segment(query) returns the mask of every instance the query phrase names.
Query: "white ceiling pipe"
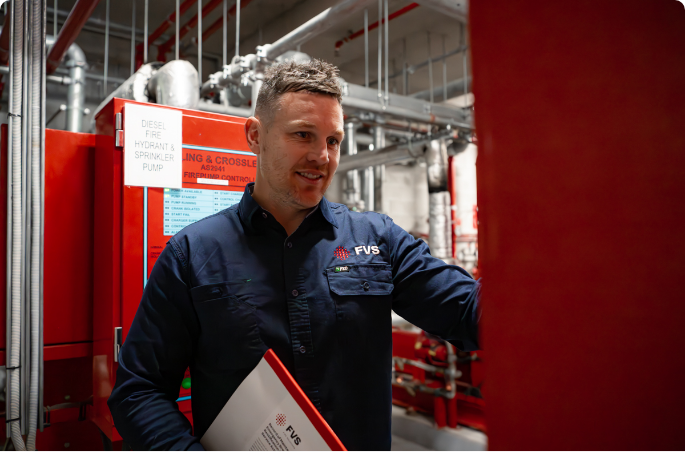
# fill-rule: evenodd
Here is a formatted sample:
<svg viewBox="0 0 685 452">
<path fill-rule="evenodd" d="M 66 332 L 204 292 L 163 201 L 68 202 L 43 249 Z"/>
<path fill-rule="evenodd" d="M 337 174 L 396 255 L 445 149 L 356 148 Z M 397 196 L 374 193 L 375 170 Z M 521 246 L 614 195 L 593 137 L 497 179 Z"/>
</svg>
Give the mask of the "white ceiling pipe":
<svg viewBox="0 0 685 452">
<path fill-rule="evenodd" d="M 293 49 L 309 40 L 327 30 L 332 26 L 338 24 L 344 19 L 368 6 L 374 0 L 345 0 L 327 9 L 271 44 L 266 46 L 266 59 L 273 60 L 288 50 Z"/>
</svg>

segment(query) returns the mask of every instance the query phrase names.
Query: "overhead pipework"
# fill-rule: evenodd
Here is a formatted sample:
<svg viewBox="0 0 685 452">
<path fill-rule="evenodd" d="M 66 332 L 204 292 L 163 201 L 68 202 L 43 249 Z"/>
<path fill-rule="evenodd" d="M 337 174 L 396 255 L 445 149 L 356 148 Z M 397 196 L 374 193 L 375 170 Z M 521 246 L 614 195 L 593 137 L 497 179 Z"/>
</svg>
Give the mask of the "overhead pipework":
<svg viewBox="0 0 685 452">
<path fill-rule="evenodd" d="M 199 84 L 197 71 L 192 64 L 184 60 L 174 60 L 165 64 L 157 62 L 145 64 L 128 79 L 108 96 L 96 109 L 95 115 L 115 97 L 182 108 L 197 109 L 199 104 Z"/>
<path fill-rule="evenodd" d="M 77 0 L 77 1 L 61 29 L 56 39 L 55 43 L 51 48 L 47 58 L 46 68 L 47 74 L 52 74 L 59 66 L 67 51 L 73 43 L 88 19 L 99 2 L 99 0 Z"/>
</svg>

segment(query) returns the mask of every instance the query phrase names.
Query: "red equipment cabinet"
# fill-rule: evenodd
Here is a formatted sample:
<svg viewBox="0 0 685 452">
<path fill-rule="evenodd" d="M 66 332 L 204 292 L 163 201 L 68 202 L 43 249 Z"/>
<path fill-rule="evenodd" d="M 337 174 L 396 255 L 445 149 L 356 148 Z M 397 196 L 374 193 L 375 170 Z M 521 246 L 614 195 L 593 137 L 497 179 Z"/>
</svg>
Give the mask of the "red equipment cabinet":
<svg viewBox="0 0 685 452">
<path fill-rule="evenodd" d="M 92 260 L 93 216 L 93 199 L 95 135 L 47 129 L 45 133 L 45 188 L 44 273 L 44 389 L 43 404 L 46 408 L 45 429 L 36 436 L 39 450 L 55 450 L 64 448 L 89 449 L 101 447 L 101 440 L 97 430 L 83 415 L 91 403 L 92 387 L 92 329 L 93 269 Z M 0 253 L 6 252 L 7 139 L 8 135 L 7 126 L 2 124 L 0 183 Z M 0 361 L 5 364 L 5 290 L 0 292 Z M 5 259 L 0 261 L 0 282 L 5 287 Z M 0 427 L 0 441 L 4 441 L 6 429 Z"/>
<path fill-rule="evenodd" d="M 201 218 L 238 202 L 247 182 L 253 182 L 256 171 L 256 156 L 249 151 L 244 133 L 245 119 L 182 109 L 183 179 L 182 191 L 162 188 L 149 188 L 123 185 L 123 154 L 126 150 L 115 145 L 116 119 L 118 113 L 126 114 L 126 106 L 138 103 L 114 98 L 96 117 L 97 147 L 95 155 L 94 291 L 93 326 L 93 364 L 94 404 L 90 417 L 111 441 L 120 440 L 106 402 L 115 383 L 117 365 L 114 360 L 115 328 L 121 328 L 124 341 L 138 307 L 145 283 L 156 260 L 167 241 L 184 224 Z M 179 408 L 192 420 L 189 400 L 179 402 Z M 210 184 L 198 184 L 198 178 L 209 179 Z M 179 396 L 188 396 L 190 391 L 183 389 Z M 153 106 L 162 109 L 171 107 Z M 180 214 L 190 212 L 190 216 Z"/>
</svg>

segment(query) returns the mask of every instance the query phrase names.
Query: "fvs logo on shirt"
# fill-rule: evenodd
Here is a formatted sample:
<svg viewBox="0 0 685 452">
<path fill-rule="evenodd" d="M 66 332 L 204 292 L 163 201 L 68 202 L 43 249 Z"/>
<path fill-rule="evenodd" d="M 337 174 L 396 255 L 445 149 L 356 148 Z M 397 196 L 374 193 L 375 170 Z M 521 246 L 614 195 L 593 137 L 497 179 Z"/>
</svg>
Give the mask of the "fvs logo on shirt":
<svg viewBox="0 0 685 452">
<path fill-rule="evenodd" d="M 362 253 L 362 252 L 367 255 L 372 254 L 376 255 L 380 254 L 380 250 L 379 250 L 378 246 L 356 246 L 354 248 L 356 255 L 358 255 Z"/>
</svg>

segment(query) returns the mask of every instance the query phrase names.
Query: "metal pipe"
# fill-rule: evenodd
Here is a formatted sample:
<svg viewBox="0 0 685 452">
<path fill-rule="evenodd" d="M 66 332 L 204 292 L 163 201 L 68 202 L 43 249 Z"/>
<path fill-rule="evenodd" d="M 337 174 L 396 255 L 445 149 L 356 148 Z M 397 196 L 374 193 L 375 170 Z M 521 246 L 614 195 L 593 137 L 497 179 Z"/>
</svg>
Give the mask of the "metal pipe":
<svg viewBox="0 0 685 452">
<path fill-rule="evenodd" d="M 368 88 L 369 86 L 369 34 L 368 13 L 368 9 L 364 9 L 364 40 L 365 62 L 365 87 Z"/>
<path fill-rule="evenodd" d="M 136 34 L 135 30 L 136 22 L 136 0 L 132 0 L 132 15 L 131 38 L 131 65 L 130 70 L 131 76 L 135 71 L 135 48 Z"/>
<path fill-rule="evenodd" d="M 382 30 L 379 25 L 378 32 L 378 67 L 377 71 L 378 89 L 378 95 L 379 101 L 382 101 L 382 67 L 381 63 L 382 59 Z M 378 0 L 379 14 L 379 23 L 381 23 L 383 15 L 382 0 Z"/>
<path fill-rule="evenodd" d="M 389 97 L 389 80 L 388 76 L 389 70 L 388 64 L 389 60 L 389 29 L 388 6 L 388 0 L 384 0 L 384 13 L 385 11 L 384 22 L 385 20 L 384 29 L 385 58 L 385 104 L 387 104 Z"/>
<path fill-rule="evenodd" d="M 185 60 L 175 60 L 166 64 L 154 73 L 147 84 L 147 90 L 151 99 L 159 104 L 183 108 L 197 109 L 199 101 L 199 84 L 198 73 L 192 64 Z"/>
<path fill-rule="evenodd" d="M 107 85 L 109 50 L 109 34 L 110 4 L 110 0 L 106 0 L 105 5 L 106 12 L 105 10 L 106 23 L 105 28 L 104 61 L 104 70 L 103 93 L 103 97 L 107 97 L 108 88 Z"/>
<path fill-rule="evenodd" d="M 332 26 L 339 23 L 346 18 L 366 7 L 373 0 L 343 0 L 343 1 L 325 10 L 319 14 L 276 41 L 270 45 L 266 51 L 266 58 L 272 61 L 286 51 L 292 49 L 327 30 Z"/>
<path fill-rule="evenodd" d="M 82 132 L 83 117 L 85 100 L 86 70 L 86 60 L 85 55 L 78 45 L 72 44 L 69 48 L 67 54 L 68 59 L 67 64 L 69 68 L 69 76 L 71 80 L 71 84 L 69 84 L 67 95 L 66 130 L 74 132 Z"/>
<path fill-rule="evenodd" d="M 41 83 L 41 99 L 40 166 L 40 248 L 39 267 L 40 273 L 39 278 L 40 282 L 39 291 L 40 302 L 39 307 L 39 335 L 38 346 L 39 354 L 38 358 L 39 366 L 39 392 L 38 407 L 44 407 L 44 326 L 44 253 L 45 205 L 45 160 L 46 96 L 47 77 L 46 72 L 46 44 L 41 45 L 42 52 L 40 73 L 42 78 Z M 41 42 L 46 43 L 47 24 L 47 10 L 45 1 L 41 12 L 42 18 L 42 31 Z M 44 418 L 42 408 L 38 416 L 38 425 L 41 432 L 43 432 L 44 426 Z"/>
<path fill-rule="evenodd" d="M 202 0 L 198 0 L 198 38 L 197 36 L 198 44 L 198 77 L 199 83 L 201 86 L 203 80 L 202 73 L 202 43 L 203 45 L 202 36 Z"/>
<path fill-rule="evenodd" d="M 350 209 L 359 210 L 360 190 L 359 170 L 352 170 L 345 173 L 345 179 L 346 184 L 344 192 L 344 202 Z M 344 155 L 356 155 L 358 150 L 357 148 L 356 129 L 357 125 L 352 122 L 347 122 L 345 125 L 345 137 L 343 143 Z"/>
<path fill-rule="evenodd" d="M 433 86 L 434 88 L 433 75 L 433 63 L 431 57 L 431 45 L 430 32 L 427 32 L 427 42 L 428 60 L 429 82 L 429 101 L 434 104 Z"/>
<path fill-rule="evenodd" d="M 432 140 L 426 151 L 427 175 L 429 194 L 429 245 L 433 256 L 447 261 L 452 259 L 451 201 L 448 189 L 448 182 L 447 165 L 448 159 L 446 146 L 444 140 Z"/>
<path fill-rule="evenodd" d="M 175 27 L 176 27 L 175 38 L 175 59 L 178 60 L 180 59 L 180 35 L 179 37 L 180 31 L 180 0 L 176 0 Z"/>
<path fill-rule="evenodd" d="M 110 37 L 120 36 L 128 38 L 132 31 L 130 26 L 112 21 L 110 21 Z M 94 17 L 89 17 L 84 25 L 83 30 L 96 32 L 98 31 L 102 32 L 102 28 L 104 27 L 106 22 L 104 20 Z M 69 12 L 48 7 L 47 12 L 54 15 L 48 21 L 55 22 L 59 25 L 69 16 Z M 142 34 L 144 30 L 135 28 L 136 35 L 140 35 L 142 36 L 136 40 L 143 42 Z M 115 34 L 116 31 L 121 32 L 119 35 Z"/>
<path fill-rule="evenodd" d="M 447 66 L 446 59 L 442 59 L 443 73 L 443 98 L 442 100 L 443 102 L 447 100 Z M 446 39 L 444 35 L 443 36 L 442 42 L 442 46 L 443 56 L 446 52 Z"/>
<path fill-rule="evenodd" d="M 235 44 L 236 46 L 235 51 L 235 55 L 236 57 L 240 55 L 240 15 L 241 4 L 240 0 L 236 0 L 236 33 Z"/>
<path fill-rule="evenodd" d="M 53 36 L 57 36 L 58 34 L 58 26 L 57 22 L 58 8 L 58 0 L 54 0 L 53 15 Z"/>
<path fill-rule="evenodd" d="M 10 294 L 8 306 L 7 327 L 7 407 L 6 423 L 8 434 L 16 450 L 25 450 L 20 424 L 21 408 L 20 394 L 21 390 L 21 327 L 22 295 L 21 276 L 23 264 L 22 248 L 23 236 L 21 193 L 22 181 L 22 119 L 24 48 L 24 7 L 23 0 L 12 0 L 11 15 L 11 52 L 9 61 L 11 74 L 9 107 L 10 149 L 8 161 L 11 166 L 11 175 L 8 175 L 8 212 L 11 217 L 11 241 L 8 233 L 10 255 L 8 284 Z"/>
<path fill-rule="evenodd" d="M 403 95 L 407 96 L 408 88 L 408 73 L 407 69 L 406 50 L 406 38 L 407 37 L 403 38 L 403 67 L 402 71 L 403 81 Z"/>
<path fill-rule="evenodd" d="M 47 59 L 46 70 L 48 74 L 51 74 L 57 69 L 68 50 L 75 40 L 79 33 L 97 5 L 100 0 L 77 0 L 72 10 L 59 33 L 54 44 L 51 48 Z"/>
<path fill-rule="evenodd" d="M 148 34 L 149 10 L 149 0 L 145 0 L 144 7 L 144 55 L 143 62 L 144 64 L 148 63 L 148 51 L 149 47 Z"/>
<path fill-rule="evenodd" d="M 423 6 L 433 9 L 443 15 L 449 16 L 463 23 L 468 23 L 468 0 L 462 0 L 458 2 L 453 0 L 417 0 Z"/>
<path fill-rule="evenodd" d="M 377 212 L 382 212 L 382 194 L 383 182 L 385 178 L 385 165 L 377 165 L 369 169 L 374 172 L 373 173 L 374 188 L 373 193 L 374 200 L 373 201 L 374 208 L 373 210 Z M 385 132 L 384 128 L 381 126 L 376 126 L 374 129 L 374 151 L 382 149 L 386 147 Z"/>
<path fill-rule="evenodd" d="M 222 18 L 223 22 L 223 62 L 222 66 L 226 66 L 227 64 L 227 31 L 228 33 L 227 26 L 228 4 L 228 0 L 223 0 L 223 14 Z"/>
<path fill-rule="evenodd" d="M 347 97 L 343 97 L 342 103 L 343 107 L 393 116 L 423 123 L 441 125 L 445 126 L 449 125 L 453 127 L 467 129 L 471 130 L 471 125 L 451 118 L 437 116 L 430 113 L 420 113 L 400 107 L 389 105 L 384 108 L 378 103 L 362 99 Z"/>
<path fill-rule="evenodd" d="M 39 386 L 40 372 L 39 361 L 40 331 L 42 327 L 40 323 L 41 289 L 40 277 L 41 234 L 41 147 L 43 127 L 42 120 L 42 65 L 45 41 L 44 37 L 43 8 L 43 0 L 31 0 L 30 23 L 29 28 L 31 32 L 30 51 L 30 115 L 29 119 L 30 129 L 30 195 L 31 211 L 30 234 L 31 239 L 30 252 L 29 323 L 29 383 L 27 439 L 26 445 L 28 450 L 35 450 L 38 419 Z"/>
<path fill-rule="evenodd" d="M 364 152 L 351 156 L 343 155 L 340 159 L 339 165 L 337 170 L 343 172 L 378 165 L 386 165 L 400 163 L 400 162 L 414 160 L 425 155 L 427 149 L 430 143 L 435 137 L 410 140 L 404 143 L 394 144 L 372 152 Z"/>
</svg>

